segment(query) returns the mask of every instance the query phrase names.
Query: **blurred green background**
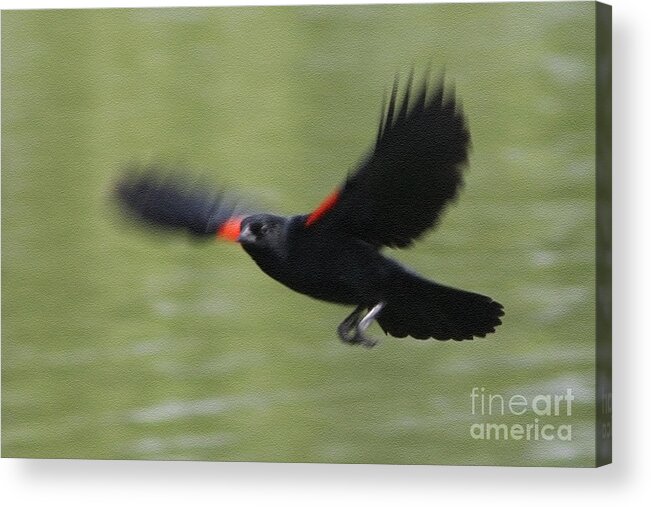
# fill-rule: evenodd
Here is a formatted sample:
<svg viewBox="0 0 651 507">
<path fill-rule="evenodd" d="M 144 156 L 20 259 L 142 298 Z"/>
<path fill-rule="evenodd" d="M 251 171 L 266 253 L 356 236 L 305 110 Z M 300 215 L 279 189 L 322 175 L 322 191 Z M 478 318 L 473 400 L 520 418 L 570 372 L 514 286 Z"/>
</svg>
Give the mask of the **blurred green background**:
<svg viewBox="0 0 651 507">
<path fill-rule="evenodd" d="M 175 459 L 591 466 L 594 462 L 594 3 L 579 3 L 25 11 L 2 13 L 2 456 L 149 459 Z M 109 204 L 108 190 L 122 166 L 132 162 L 165 162 L 228 184 L 264 208 L 289 214 L 309 211 L 357 163 L 373 141 L 382 97 L 396 74 L 441 67 L 455 83 L 474 137 L 471 164 L 460 200 L 447 213 L 439 229 L 411 250 L 389 252 L 427 277 L 490 295 L 504 304 L 507 314 L 497 334 L 469 343 L 385 339 L 373 351 L 340 344 L 334 328 L 350 310 L 298 296 L 264 275 L 235 244 L 193 244 L 185 238 L 159 238 L 124 225 Z M 573 441 L 483 441 L 470 438 L 470 424 L 494 419 L 471 414 L 470 393 L 473 386 L 504 395 L 562 393 L 570 387 L 576 397 L 571 418 Z M 533 422 L 530 416 L 506 420 Z"/>
</svg>

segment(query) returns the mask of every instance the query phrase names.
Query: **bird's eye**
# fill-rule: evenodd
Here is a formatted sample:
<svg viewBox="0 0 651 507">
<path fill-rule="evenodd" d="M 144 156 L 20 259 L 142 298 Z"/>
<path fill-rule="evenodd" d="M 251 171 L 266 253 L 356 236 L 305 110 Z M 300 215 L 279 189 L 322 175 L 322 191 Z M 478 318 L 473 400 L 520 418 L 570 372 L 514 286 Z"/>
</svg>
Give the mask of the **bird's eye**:
<svg viewBox="0 0 651 507">
<path fill-rule="evenodd" d="M 260 233 L 263 235 L 267 233 L 269 228 L 268 225 L 264 224 L 265 225 L 262 225 L 260 229 Z"/>
<path fill-rule="evenodd" d="M 268 226 L 259 222 L 255 222 L 257 223 L 252 223 L 249 227 L 252 233 L 257 237 L 264 235 L 267 231 Z"/>
</svg>

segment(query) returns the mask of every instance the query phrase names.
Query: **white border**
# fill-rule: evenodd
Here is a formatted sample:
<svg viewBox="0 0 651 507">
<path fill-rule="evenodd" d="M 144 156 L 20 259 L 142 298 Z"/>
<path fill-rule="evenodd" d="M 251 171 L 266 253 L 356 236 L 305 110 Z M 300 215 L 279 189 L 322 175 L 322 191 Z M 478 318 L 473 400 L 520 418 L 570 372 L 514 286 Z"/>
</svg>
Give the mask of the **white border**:
<svg viewBox="0 0 651 507">
<path fill-rule="evenodd" d="M 253 463 L 139 462 L 4 459 L 0 461 L 0 494 L 4 505 L 87 506 L 145 505 L 168 506 L 204 504 L 235 505 L 408 505 L 412 504 L 494 506 L 643 505 L 651 499 L 650 447 L 651 403 L 651 327 L 648 320 L 651 284 L 649 247 L 651 174 L 649 129 L 651 85 L 648 60 L 651 53 L 648 0 L 613 0 L 614 40 L 614 317 L 615 353 L 614 434 L 615 464 L 599 469 L 536 469 L 477 467 L 257 464 Z M 0 0 L 0 8 L 119 7 L 336 3 L 371 3 L 366 1 L 223 1 L 179 0 L 139 1 L 132 4 L 124 1 L 69 1 Z"/>
</svg>

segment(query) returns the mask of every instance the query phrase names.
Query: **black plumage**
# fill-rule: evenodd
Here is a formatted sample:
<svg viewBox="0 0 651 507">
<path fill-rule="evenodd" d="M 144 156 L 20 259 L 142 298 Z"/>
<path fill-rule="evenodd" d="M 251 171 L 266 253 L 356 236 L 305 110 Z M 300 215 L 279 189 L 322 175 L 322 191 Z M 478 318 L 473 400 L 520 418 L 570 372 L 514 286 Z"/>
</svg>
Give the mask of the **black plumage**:
<svg viewBox="0 0 651 507">
<path fill-rule="evenodd" d="M 405 247 L 436 223 L 446 204 L 455 198 L 462 183 L 463 170 L 467 161 L 470 138 L 463 115 L 457 107 L 453 93 L 445 93 L 443 82 L 439 83 L 429 95 L 426 82 L 421 86 L 413 103 L 409 101 L 412 82 L 410 77 L 402 103 L 397 104 L 398 80 L 394 84 L 388 106 L 382 115 L 375 147 L 356 171 L 344 183 L 337 205 L 321 222 L 322 227 L 336 227 L 378 246 Z"/>
<path fill-rule="evenodd" d="M 172 230 L 185 230 L 196 236 L 217 236 L 238 241 L 263 271 L 291 289 L 315 298 L 356 308 L 338 328 L 338 335 L 346 342 L 370 346 L 376 343 L 363 333 L 375 319 L 385 332 L 396 337 L 412 336 L 419 339 L 464 340 L 494 332 L 504 314 L 502 305 L 486 296 L 441 285 L 422 278 L 381 253 L 381 247 L 406 247 L 437 223 L 446 205 L 455 199 L 463 182 L 463 172 L 467 163 L 470 137 L 464 116 L 451 90 L 446 89 L 442 79 L 432 89 L 424 82 L 412 98 L 413 80 L 410 76 L 402 100 L 398 100 L 399 82 L 395 82 L 387 105 L 383 109 L 375 145 L 356 170 L 311 214 L 288 217 L 266 214 L 240 214 L 227 194 L 190 185 L 154 169 L 126 173 L 116 185 L 116 196 L 127 212 L 148 224 Z"/>
<path fill-rule="evenodd" d="M 185 231 L 196 237 L 208 238 L 214 235 L 222 224 L 234 215 L 236 208 L 236 202 L 222 191 L 211 191 L 200 184 L 190 185 L 188 181 L 177 174 L 169 174 L 163 167 L 152 166 L 143 171 L 133 168 L 128 169 L 118 181 L 114 189 L 118 201 L 123 205 L 123 209 L 129 216 L 143 221 L 149 225 L 166 230 Z"/>
</svg>

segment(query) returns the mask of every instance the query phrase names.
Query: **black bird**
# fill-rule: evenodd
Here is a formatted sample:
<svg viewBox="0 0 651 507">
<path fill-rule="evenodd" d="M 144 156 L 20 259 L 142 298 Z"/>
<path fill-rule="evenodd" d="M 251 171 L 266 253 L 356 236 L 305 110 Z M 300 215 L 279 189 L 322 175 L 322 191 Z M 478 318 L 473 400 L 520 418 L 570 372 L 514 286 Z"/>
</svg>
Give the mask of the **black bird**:
<svg viewBox="0 0 651 507">
<path fill-rule="evenodd" d="M 470 138 L 465 119 L 452 91 L 446 89 L 443 78 L 431 89 L 425 79 L 413 96 L 413 72 L 406 85 L 402 100 L 398 100 L 399 83 L 396 79 L 387 105 L 383 106 L 375 144 L 358 168 L 310 214 L 287 217 L 265 214 L 241 215 L 228 195 L 185 184 L 181 179 L 165 176 L 155 169 L 126 172 L 116 185 L 116 195 L 126 212 L 151 225 L 173 230 L 184 230 L 195 236 L 215 236 L 237 241 L 265 273 L 291 289 L 317 299 L 356 307 L 337 328 L 338 335 L 346 343 L 373 346 L 376 342 L 364 334 L 372 321 L 377 321 L 385 333 L 398 337 L 411 336 L 418 339 L 467 340 L 494 332 L 504 314 L 502 305 L 486 296 L 446 286 L 424 279 L 381 253 L 383 247 L 405 248 L 437 223 L 446 205 L 457 197 L 468 157 Z"/>
</svg>

